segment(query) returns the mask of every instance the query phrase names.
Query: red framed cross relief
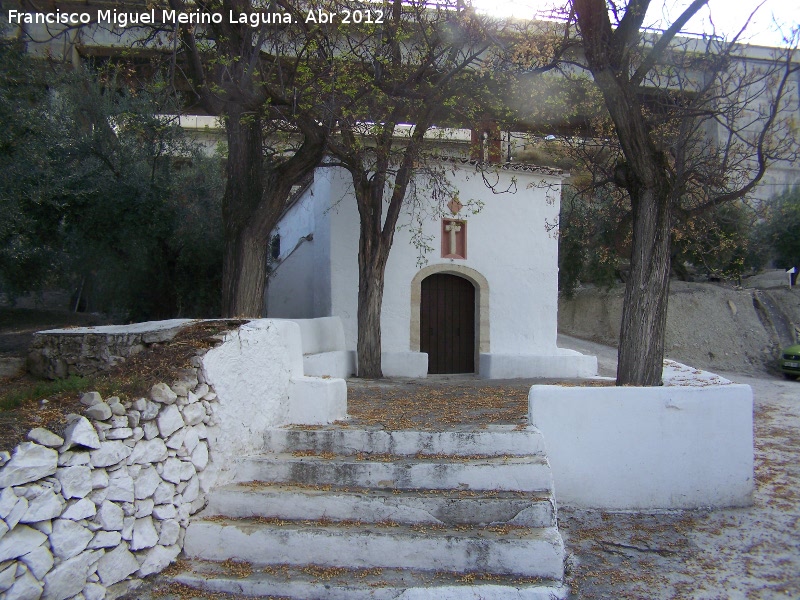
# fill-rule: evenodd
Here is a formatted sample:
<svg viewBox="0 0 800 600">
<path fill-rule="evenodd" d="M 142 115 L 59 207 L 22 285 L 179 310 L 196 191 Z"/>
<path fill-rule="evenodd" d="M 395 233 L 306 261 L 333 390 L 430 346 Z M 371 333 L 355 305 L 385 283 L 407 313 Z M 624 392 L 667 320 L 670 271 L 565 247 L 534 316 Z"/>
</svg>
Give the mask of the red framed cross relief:
<svg viewBox="0 0 800 600">
<path fill-rule="evenodd" d="M 442 223 L 441 240 L 442 240 L 441 253 L 442 258 L 463 259 L 467 259 L 467 223 L 465 220 L 451 219 L 442 219 Z"/>
</svg>

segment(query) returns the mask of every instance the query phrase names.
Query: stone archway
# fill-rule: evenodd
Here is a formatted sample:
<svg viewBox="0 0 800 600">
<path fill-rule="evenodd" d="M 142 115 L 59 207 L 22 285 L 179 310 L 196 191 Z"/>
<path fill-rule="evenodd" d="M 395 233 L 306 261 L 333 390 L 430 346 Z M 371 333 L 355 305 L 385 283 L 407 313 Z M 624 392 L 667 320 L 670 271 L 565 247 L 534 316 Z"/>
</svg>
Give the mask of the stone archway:
<svg viewBox="0 0 800 600">
<path fill-rule="evenodd" d="M 445 264 L 437 264 L 423 268 L 412 278 L 411 286 L 410 351 L 415 352 L 420 352 L 420 324 L 422 288 L 422 281 L 433 274 L 450 274 L 463 277 L 473 284 L 476 293 L 475 304 L 475 362 L 476 370 L 479 363 L 479 355 L 490 351 L 489 293 L 489 287 L 487 279 L 477 271 L 463 265 Z"/>
</svg>

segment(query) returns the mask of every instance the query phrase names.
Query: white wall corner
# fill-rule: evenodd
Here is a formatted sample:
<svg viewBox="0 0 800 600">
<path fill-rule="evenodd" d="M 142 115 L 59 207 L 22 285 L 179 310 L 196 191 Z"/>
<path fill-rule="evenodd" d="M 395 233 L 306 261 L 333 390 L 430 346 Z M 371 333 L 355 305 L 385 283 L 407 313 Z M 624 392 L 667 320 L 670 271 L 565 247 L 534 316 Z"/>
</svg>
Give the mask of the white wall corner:
<svg viewBox="0 0 800 600">
<path fill-rule="evenodd" d="M 202 359 L 205 380 L 215 389 L 219 403 L 217 411 L 218 425 L 209 428 L 209 439 L 218 454 L 218 459 L 214 461 L 219 484 L 223 484 L 231 479 L 237 458 L 259 452 L 263 444 L 263 434 L 266 429 L 288 423 L 290 408 L 290 383 L 294 377 L 303 377 L 303 365 L 299 325 L 290 321 L 260 319 L 248 323 L 226 334 L 223 343 L 207 352 Z"/>
</svg>

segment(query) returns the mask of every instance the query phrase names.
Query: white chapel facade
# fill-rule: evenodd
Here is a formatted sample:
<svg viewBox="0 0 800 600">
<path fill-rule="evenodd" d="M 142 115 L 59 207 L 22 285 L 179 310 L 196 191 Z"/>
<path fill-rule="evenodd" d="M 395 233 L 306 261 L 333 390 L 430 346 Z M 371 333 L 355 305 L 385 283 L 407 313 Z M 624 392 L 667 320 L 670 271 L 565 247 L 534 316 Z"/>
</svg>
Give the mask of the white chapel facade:
<svg viewBox="0 0 800 600">
<path fill-rule="evenodd" d="M 475 373 L 484 378 L 549 377 L 586 377 L 596 374 L 596 358 L 557 347 L 558 216 L 563 175 L 558 170 L 513 163 L 491 165 L 468 159 L 446 159 L 442 166 L 457 196 L 448 203 L 445 211 L 414 226 L 410 212 L 401 216 L 387 265 L 381 318 L 382 366 L 384 376 L 421 377 L 437 373 Z M 267 317 L 301 319 L 336 316 L 343 322 L 346 349 L 355 355 L 357 335 L 358 251 L 358 214 L 349 173 L 338 167 L 318 167 L 311 182 L 282 217 L 274 233 L 280 239 L 267 289 Z M 422 251 L 411 237 L 417 234 L 426 242 Z"/>
</svg>

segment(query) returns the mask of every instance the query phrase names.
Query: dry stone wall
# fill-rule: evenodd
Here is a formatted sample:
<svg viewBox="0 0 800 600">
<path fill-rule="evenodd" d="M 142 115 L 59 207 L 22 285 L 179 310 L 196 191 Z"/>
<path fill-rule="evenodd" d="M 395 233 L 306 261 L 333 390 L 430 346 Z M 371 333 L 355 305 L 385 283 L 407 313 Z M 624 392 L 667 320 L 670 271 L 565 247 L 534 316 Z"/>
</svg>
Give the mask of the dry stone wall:
<svg viewBox="0 0 800 600">
<path fill-rule="evenodd" d="M 84 328 L 48 330 L 36 333 L 32 342 L 27 359 L 27 370 L 38 377 L 54 379 L 75 375 L 83 376 L 90 375 L 109 369 L 119 362 L 144 350 L 149 346 L 171 340 L 181 329 L 192 321 L 184 318 L 164 321 L 139 323 L 121 326 L 115 325 Z"/>
<path fill-rule="evenodd" d="M 27 441 L 10 452 L 0 453 L 0 596 L 5 599 L 98 600 L 114 594 L 112 590 L 128 586 L 130 581 L 162 570 L 179 555 L 189 517 L 204 506 L 209 449 L 207 428 L 216 425 L 217 394 L 204 380 L 201 357 L 197 356 L 176 382 L 155 384 L 148 397 L 122 403 L 117 397 L 102 398 L 96 391 L 82 396 L 83 414 L 70 415 L 63 437 L 42 428 L 31 430 Z"/>
</svg>

